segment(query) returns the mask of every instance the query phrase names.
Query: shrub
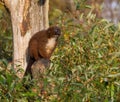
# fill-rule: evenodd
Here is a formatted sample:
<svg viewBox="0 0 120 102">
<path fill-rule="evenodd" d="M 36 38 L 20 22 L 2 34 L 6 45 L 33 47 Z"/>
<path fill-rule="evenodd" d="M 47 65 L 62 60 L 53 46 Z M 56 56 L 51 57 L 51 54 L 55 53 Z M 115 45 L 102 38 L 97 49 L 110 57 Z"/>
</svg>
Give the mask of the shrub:
<svg viewBox="0 0 120 102">
<path fill-rule="evenodd" d="M 45 76 L 41 81 L 42 81 L 44 85 L 44 89 L 46 93 L 40 94 L 40 90 L 36 85 L 35 80 L 30 80 L 28 76 L 24 78 L 22 83 L 16 76 L 13 68 L 7 69 L 8 64 L 6 60 L 1 60 L 0 80 L 0 100 L 5 101 L 22 101 L 26 102 L 30 101 L 41 102 L 82 102 L 114 102 L 119 101 L 120 93 L 120 69 L 119 71 L 120 65 L 120 37 L 120 26 L 115 26 L 111 23 L 110 23 L 103 19 L 97 19 L 94 13 L 93 15 L 92 10 L 86 15 L 84 14 L 79 15 L 77 19 L 70 17 L 66 14 L 61 14 L 56 22 L 54 21 L 55 24 L 59 24 L 61 26 L 63 35 L 60 37 L 59 44 L 54 53 L 51 59 L 51 63 L 50 68 L 46 71 Z M 28 88 L 24 87 L 27 86 Z"/>
</svg>

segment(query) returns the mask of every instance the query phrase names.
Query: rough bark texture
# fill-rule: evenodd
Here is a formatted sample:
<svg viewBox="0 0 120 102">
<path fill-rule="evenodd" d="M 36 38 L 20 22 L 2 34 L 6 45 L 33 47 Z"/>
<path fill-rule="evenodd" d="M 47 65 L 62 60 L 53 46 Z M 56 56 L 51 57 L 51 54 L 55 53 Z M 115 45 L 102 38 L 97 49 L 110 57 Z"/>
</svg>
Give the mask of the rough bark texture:
<svg viewBox="0 0 120 102">
<path fill-rule="evenodd" d="M 44 78 L 44 74 L 46 69 L 50 66 L 50 61 L 46 59 L 41 59 L 37 61 L 33 64 L 31 69 L 33 78 L 38 80 L 39 82 L 39 79 Z"/>
<path fill-rule="evenodd" d="M 48 28 L 48 4 L 49 0 L 46 0 L 45 1 L 42 5 L 40 4 L 42 0 L 38 1 L 40 0 L 4 0 L 4 2 L 6 6 L 9 10 L 11 15 L 12 26 L 13 28 L 13 45 L 14 49 L 13 56 L 14 67 L 16 71 L 20 69 L 21 67 L 24 71 L 22 72 L 18 71 L 17 75 L 21 78 L 23 77 L 25 69 L 27 65 L 26 54 L 27 56 L 27 49 L 29 40 L 33 34 L 41 30 L 41 29 L 45 29 Z"/>
<path fill-rule="evenodd" d="M 45 73 L 48 68 L 50 65 L 50 61 L 46 59 L 42 58 L 44 59 L 41 59 L 35 62 L 32 66 L 31 70 L 32 74 L 32 78 L 36 79 L 37 85 L 40 89 L 40 93 L 43 94 L 44 94 L 45 90 L 44 89 L 44 84 L 43 79 L 46 78 Z"/>
</svg>

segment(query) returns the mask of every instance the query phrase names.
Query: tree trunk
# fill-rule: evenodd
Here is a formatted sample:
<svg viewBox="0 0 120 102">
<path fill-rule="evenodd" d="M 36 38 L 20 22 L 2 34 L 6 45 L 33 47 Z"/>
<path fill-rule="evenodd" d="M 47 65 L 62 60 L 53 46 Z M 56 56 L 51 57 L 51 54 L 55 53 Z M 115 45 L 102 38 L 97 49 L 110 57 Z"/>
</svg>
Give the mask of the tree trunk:
<svg viewBox="0 0 120 102">
<path fill-rule="evenodd" d="M 13 49 L 14 47 L 13 57 L 14 67 L 17 72 L 18 70 L 17 76 L 18 74 L 18 77 L 22 78 L 27 65 L 27 56 L 26 58 L 27 53 L 27 49 L 29 40 L 33 34 L 34 34 L 42 29 L 44 29 L 48 28 L 48 4 L 49 0 L 4 0 L 4 2 L 6 6 L 9 10 L 10 11 L 12 24 L 13 30 Z M 18 71 L 21 67 L 24 71 Z"/>
</svg>

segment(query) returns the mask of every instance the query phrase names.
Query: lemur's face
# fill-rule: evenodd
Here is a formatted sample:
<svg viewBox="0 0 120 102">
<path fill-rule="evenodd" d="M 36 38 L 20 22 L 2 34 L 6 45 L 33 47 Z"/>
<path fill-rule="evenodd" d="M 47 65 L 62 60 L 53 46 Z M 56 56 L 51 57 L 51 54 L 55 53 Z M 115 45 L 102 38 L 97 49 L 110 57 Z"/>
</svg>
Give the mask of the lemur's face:
<svg viewBox="0 0 120 102">
<path fill-rule="evenodd" d="M 54 37 L 58 38 L 61 34 L 61 32 L 60 28 L 56 26 L 53 26 L 48 29 L 49 38 Z"/>
<path fill-rule="evenodd" d="M 61 31 L 60 28 L 56 27 L 54 29 L 55 35 L 61 35 Z"/>
</svg>

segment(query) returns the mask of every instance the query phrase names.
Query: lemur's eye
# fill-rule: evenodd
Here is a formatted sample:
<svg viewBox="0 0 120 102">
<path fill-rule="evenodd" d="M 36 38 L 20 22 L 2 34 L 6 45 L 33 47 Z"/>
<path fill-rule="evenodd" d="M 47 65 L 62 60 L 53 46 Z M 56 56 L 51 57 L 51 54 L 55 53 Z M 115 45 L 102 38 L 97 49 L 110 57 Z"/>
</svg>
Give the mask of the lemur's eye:
<svg viewBox="0 0 120 102">
<path fill-rule="evenodd" d="M 60 35 L 61 33 L 60 29 L 56 28 L 55 27 L 55 31 L 54 29 L 56 35 Z"/>
<path fill-rule="evenodd" d="M 58 29 L 55 29 L 55 33 L 59 32 L 58 31 Z"/>
</svg>

